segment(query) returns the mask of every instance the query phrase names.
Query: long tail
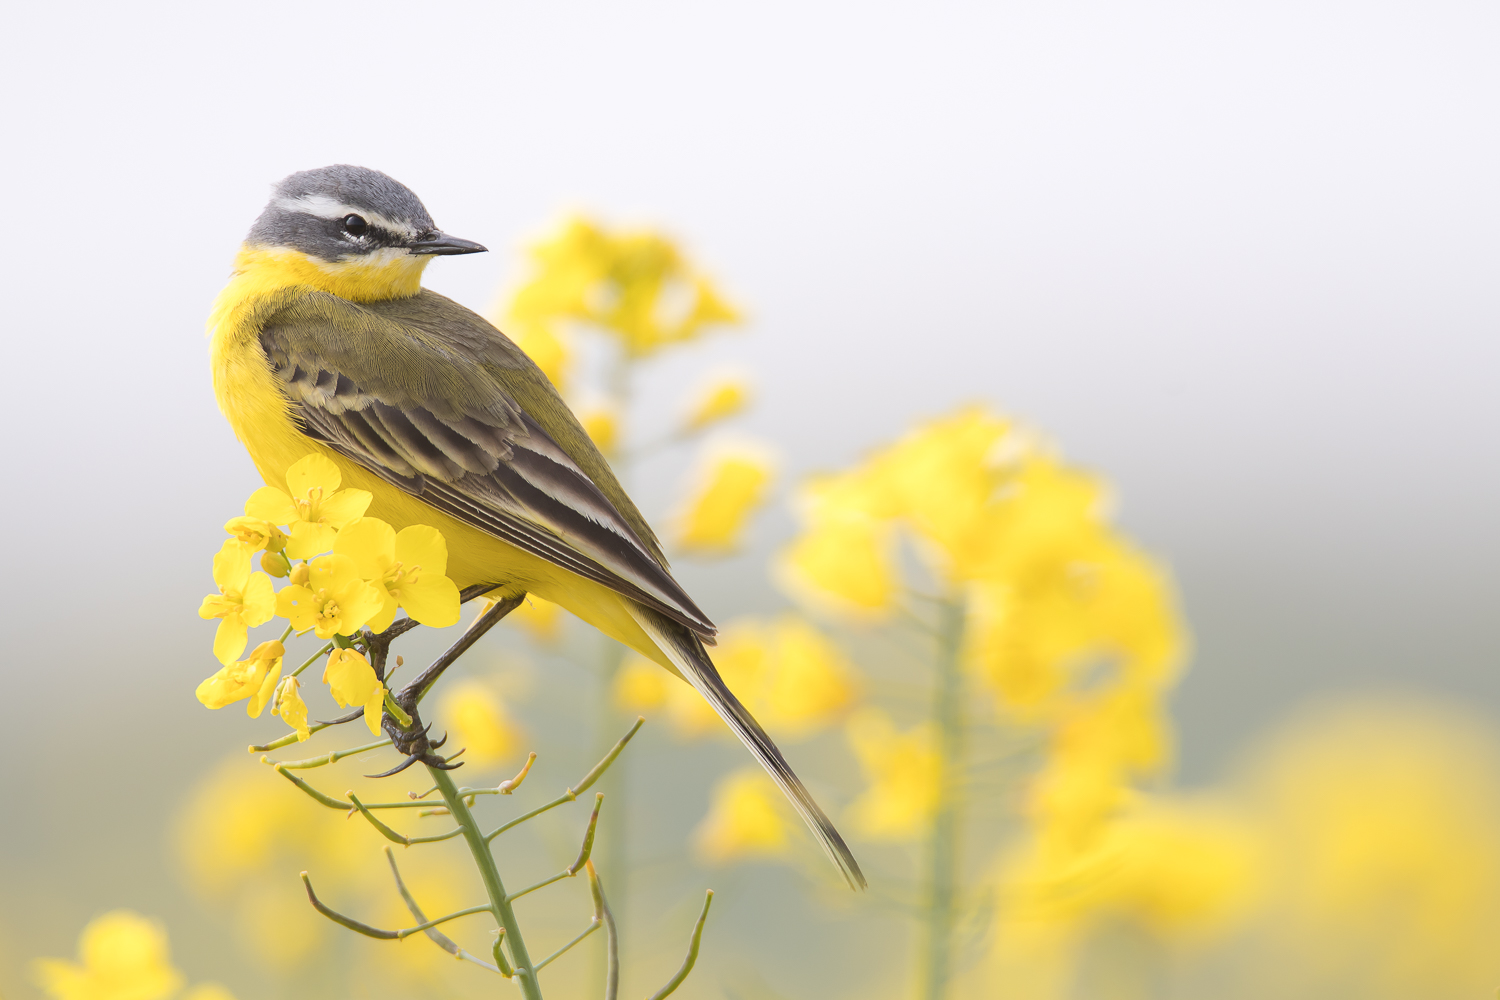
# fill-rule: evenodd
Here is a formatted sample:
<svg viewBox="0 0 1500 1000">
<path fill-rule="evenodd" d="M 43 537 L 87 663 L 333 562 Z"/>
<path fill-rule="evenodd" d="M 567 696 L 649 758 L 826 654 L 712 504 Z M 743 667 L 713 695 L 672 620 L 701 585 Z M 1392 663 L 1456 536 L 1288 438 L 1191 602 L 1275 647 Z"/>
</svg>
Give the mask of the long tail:
<svg viewBox="0 0 1500 1000">
<path fill-rule="evenodd" d="M 771 739 L 723 681 L 698 638 L 680 625 L 632 601 L 625 601 L 631 614 L 649 636 L 732 729 L 774 780 L 852 887 L 866 888 L 866 881 L 857 862 L 838 831 L 811 796 Z"/>
</svg>

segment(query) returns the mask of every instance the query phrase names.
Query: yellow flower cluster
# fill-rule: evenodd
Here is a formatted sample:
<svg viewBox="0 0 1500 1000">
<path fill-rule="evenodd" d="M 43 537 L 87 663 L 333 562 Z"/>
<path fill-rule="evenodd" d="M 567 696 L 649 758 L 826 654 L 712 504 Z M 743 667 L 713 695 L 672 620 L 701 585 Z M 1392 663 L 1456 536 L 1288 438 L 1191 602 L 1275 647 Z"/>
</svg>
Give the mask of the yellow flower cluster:
<svg viewBox="0 0 1500 1000">
<path fill-rule="evenodd" d="M 78 961 L 39 958 L 32 965 L 37 984 L 54 1000 L 165 1000 L 178 995 L 185 979 L 170 961 L 167 934 L 160 924 L 125 909 L 104 914 L 89 922 L 80 935 Z M 234 1000 L 227 990 L 215 983 L 202 983 L 181 994 L 181 1000 Z"/>
<path fill-rule="evenodd" d="M 729 623 L 722 631 L 713 658 L 721 677 L 768 730 L 786 739 L 802 739 L 837 723 L 852 706 L 858 691 L 854 670 L 837 646 L 809 623 L 790 614 L 768 623 L 746 618 Z M 679 735 L 691 738 L 714 732 L 729 733 L 710 706 L 695 690 L 643 657 L 632 656 L 616 675 L 614 698 L 619 707 L 635 712 L 664 709 Z"/>
<path fill-rule="evenodd" d="M 322 640 L 349 637 L 365 626 L 378 633 L 390 627 L 399 608 L 421 624 L 444 628 L 459 621 L 459 591 L 446 575 L 447 545 L 438 529 L 419 525 L 396 531 L 386 522 L 364 515 L 373 499 L 368 491 L 340 488 L 343 479 L 337 465 L 316 452 L 293 464 L 286 474 L 286 490 L 268 486 L 257 490 L 245 504 L 245 514 L 225 524 L 230 537 L 213 560 L 213 578 L 219 592 L 203 598 L 199 617 L 219 620 L 213 650 L 223 667 L 198 687 L 198 700 L 213 710 L 248 698 L 247 714 L 256 718 L 268 706 L 307 739 L 307 711 L 294 676 L 282 681 L 283 641 L 262 642 L 245 660 L 238 660 L 248 642 L 248 630 L 279 616 L 289 621 L 287 634 L 312 632 Z M 364 705 L 371 733 L 378 733 L 385 691 L 367 661 L 353 649 L 334 649 L 323 677 L 340 705 Z M 276 593 L 269 574 L 289 578 L 288 584 Z M 265 572 L 252 572 L 251 559 L 258 551 Z"/>
<path fill-rule="evenodd" d="M 595 222 L 580 217 L 567 220 L 553 233 L 530 247 L 532 275 L 509 299 L 502 325 L 558 387 L 562 386 L 568 353 L 560 334 L 560 324 L 571 321 L 589 324 L 613 335 L 629 357 L 642 357 L 665 346 L 694 338 L 710 325 L 735 323 L 740 319 L 709 278 L 692 267 L 678 247 L 662 234 L 647 230 L 610 232 Z"/>
<path fill-rule="evenodd" d="M 703 554 L 729 554 L 738 548 L 751 514 L 763 504 L 773 476 L 773 463 L 763 449 L 740 447 L 710 454 L 700 471 L 677 522 L 676 543 L 682 550 Z"/>
</svg>

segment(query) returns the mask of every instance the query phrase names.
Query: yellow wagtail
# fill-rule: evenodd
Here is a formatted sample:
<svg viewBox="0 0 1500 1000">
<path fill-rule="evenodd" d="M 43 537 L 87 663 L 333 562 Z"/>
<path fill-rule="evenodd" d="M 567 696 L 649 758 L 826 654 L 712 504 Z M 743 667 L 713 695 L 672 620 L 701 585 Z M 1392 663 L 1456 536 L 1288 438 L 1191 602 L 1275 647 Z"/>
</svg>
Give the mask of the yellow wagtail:
<svg viewBox="0 0 1500 1000">
<path fill-rule="evenodd" d="M 852 886 L 866 883 L 850 850 L 766 733 L 721 679 L 705 650 L 716 628 L 672 577 L 657 539 L 571 411 L 536 365 L 506 336 L 479 315 L 420 285 L 421 273 L 434 256 L 483 252 L 486 247 L 439 232 L 417 195 L 382 172 L 339 164 L 294 174 L 279 182 L 236 257 L 232 279 L 215 304 L 210 321 L 213 376 L 218 403 L 268 484 L 282 485 L 288 466 L 315 450 L 339 466 L 346 484 L 373 493 L 369 512 L 398 528 L 418 523 L 437 527 L 449 541 L 448 573 L 460 587 L 495 583 L 492 596 L 514 599 L 529 592 L 555 603 L 683 678 L 701 693 L 766 768 Z"/>
</svg>

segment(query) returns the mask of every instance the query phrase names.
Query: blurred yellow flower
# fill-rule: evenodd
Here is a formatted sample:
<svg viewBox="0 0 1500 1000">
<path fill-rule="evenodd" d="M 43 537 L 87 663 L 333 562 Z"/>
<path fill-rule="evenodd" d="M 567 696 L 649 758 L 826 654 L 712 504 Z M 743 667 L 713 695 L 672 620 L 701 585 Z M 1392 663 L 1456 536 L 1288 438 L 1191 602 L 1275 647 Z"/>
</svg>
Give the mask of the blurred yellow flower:
<svg viewBox="0 0 1500 1000">
<path fill-rule="evenodd" d="M 619 418 L 616 411 L 608 407 L 599 406 L 583 409 L 578 414 L 579 420 L 589 437 L 602 453 L 608 456 L 613 454 L 619 439 Z"/>
<path fill-rule="evenodd" d="M 524 601 L 508 616 L 507 620 L 523 628 L 530 633 L 533 639 L 542 643 L 552 643 L 557 641 L 561 634 L 562 619 L 561 614 L 562 609 L 557 605 L 529 594 Z"/>
<path fill-rule="evenodd" d="M 278 554 L 284 547 L 289 538 L 276 525 L 259 518 L 244 516 L 231 519 L 224 526 L 226 531 L 236 540 L 247 547 L 248 552 L 263 551 Z"/>
<path fill-rule="evenodd" d="M 924 724 L 901 733 L 882 709 L 870 705 L 853 714 L 846 725 L 846 734 L 870 787 L 850 805 L 849 814 L 853 827 L 867 837 L 878 840 L 913 840 L 925 832 L 940 798 L 941 764 L 931 727 Z"/>
<path fill-rule="evenodd" d="M 213 982 L 199 983 L 182 995 L 181 1000 L 235 1000 L 233 994 L 221 984 Z"/>
<path fill-rule="evenodd" d="M 181 973 L 171 964 L 166 931 L 160 924 L 127 910 L 116 910 L 95 918 L 84 928 L 79 941 L 79 960 L 39 959 L 32 964 L 36 980 L 46 993 L 57 1000 L 164 1000 L 177 992 L 183 981 Z"/>
<path fill-rule="evenodd" d="M 696 392 L 683 423 L 684 432 L 695 432 L 736 415 L 746 409 L 752 399 L 748 383 L 742 378 L 727 376 L 714 379 L 704 385 Z"/>
<path fill-rule="evenodd" d="M 653 710 L 668 703 L 671 687 L 681 685 L 681 681 L 673 677 L 659 665 L 637 654 L 630 654 L 616 672 L 613 684 L 613 701 L 622 710 L 642 712 Z"/>
<path fill-rule="evenodd" d="M 440 712 L 445 725 L 449 727 L 456 747 L 467 748 L 466 758 L 479 766 L 506 760 L 518 752 L 521 736 L 520 730 L 507 711 L 503 701 L 490 685 L 478 679 L 466 678 L 449 685 L 443 693 Z"/>
<path fill-rule="evenodd" d="M 591 323 L 616 336 L 629 357 L 641 357 L 669 344 L 691 339 L 709 325 L 738 322 L 738 313 L 724 301 L 711 282 L 690 265 L 672 242 L 660 234 L 647 231 L 608 232 L 584 218 L 565 221 L 555 233 L 531 246 L 532 276 L 513 296 L 504 311 L 518 330 L 528 331 L 529 325 L 565 319 Z"/>
<path fill-rule="evenodd" d="M 307 721 L 308 709 L 299 692 L 300 682 L 296 676 L 288 676 L 276 690 L 272 705 L 272 714 L 280 716 L 286 724 L 297 732 L 299 742 L 308 740 L 311 734 Z"/>
<path fill-rule="evenodd" d="M 285 547 L 286 554 L 292 559 L 306 559 L 331 549 L 338 530 L 350 521 L 363 515 L 373 498 L 369 492 L 356 489 L 340 490 L 341 474 L 334 462 L 314 452 L 290 466 L 286 474 L 288 492 L 269 486 L 258 489 L 246 502 L 245 514 L 276 525 L 289 525 L 290 538 Z"/>
<path fill-rule="evenodd" d="M 213 578 L 220 594 L 204 597 L 198 615 L 203 619 L 219 619 L 213 646 L 215 655 L 223 665 L 233 662 L 243 651 L 247 643 L 249 628 L 258 626 L 270 620 L 275 613 L 276 603 L 270 578 L 263 573 L 251 573 L 250 553 L 241 542 L 232 539 L 225 541 L 213 561 Z"/>
<path fill-rule="evenodd" d="M 694 831 L 693 838 L 698 854 L 710 863 L 720 864 L 749 857 L 774 857 L 786 853 L 792 821 L 785 813 L 784 798 L 773 782 L 761 769 L 752 767 L 736 771 L 718 781 L 712 793 L 710 811 Z"/>
<path fill-rule="evenodd" d="M 820 631 L 801 618 L 787 614 L 765 628 L 760 685 L 750 693 L 757 715 L 766 726 L 792 739 L 810 734 L 838 721 L 853 703 L 856 693 L 853 669 L 840 649 Z"/>
<path fill-rule="evenodd" d="M 892 524 L 871 511 L 880 504 L 871 492 L 869 477 L 856 473 L 814 478 L 804 485 L 797 497 L 806 525 L 783 554 L 776 569 L 785 588 L 804 603 L 831 614 L 859 617 L 879 615 L 890 606 L 896 593 L 895 540 Z"/>
<path fill-rule="evenodd" d="M 455 624 L 460 619 L 460 595 L 457 586 L 445 575 L 448 555 L 445 539 L 437 529 L 424 525 L 411 525 L 397 532 L 387 523 L 376 518 L 360 517 L 348 522 L 339 532 L 333 546 L 334 554 L 349 557 L 361 579 L 376 586 L 383 595 L 383 607 L 365 622 L 374 632 L 383 632 L 393 623 L 397 607 L 404 608 L 412 619 L 430 627 L 443 628 Z M 314 575 L 321 559 L 314 562 Z"/>
<path fill-rule="evenodd" d="M 322 678 L 323 682 L 329 685 L 331 695 L 341 707 L 363 705 L 365 722 L 373 735 L 380 735 L 385 689 L 375 675 L 373 668 L 362 654 L 352 649 L 336 648 L 330 653 Z"/>
<path fill-rule="evenodd" d="M 726 730 L 724 724 L 705 699 L 686 682 L 670 674 L 660 666 L 638 654 L 629 653 L 614 676 L 612 696 L 616 705 L 625 710 L 648 714 L 663 708 L 678 738 L 691 739 Z M 738 693 L 740 689 L 735 682 L 733 663 L 724 659 L 716 649 L 713 658 L 726 682 Z"/>
<path fill-rule="evenodd" d="M 247 659 L 226 665 L 197 687 L 196 696 L 201 703 L 211 709 L 218 709 L 243 699 L 249 699 L 247 714 L 252 718 L 258 718 L 276 687 L 281 672 L 284 647 L 279 641 L 268 641 L 259 644 Z"/>
<path fill-rule="evenodd" d="M 570 355 L 565 342 L 561 339 L 551 323 L 538 318 L 524 319 L 502 313 L 497 313 L 494 323 L 533 361 L 559 392 L 564 391 Z"/>
<path fill-rule="evenodd" d="M 346 555 L 334 553 L 316 558 L 308 565 L 309 575 L 306 585 L 289 584 L 276 595 L 276 613 L 288 619 L 299 633 L 312 628 L 320 639 L 329 639 L 336 635 L 350 635 L 383 612 L 389 592 L 364 580 L 355 561 Z"/>
<path fill-rule="evenodd" d="M 750 516 L 762 505 L 773 474 L 772 462 L 763 452 L 746 448 L 722 451 L 710 457 L 698 474 L 698 483 L 690 494 L 678 524 L 677 544 L 685 550 L 704 554 L 733 552 L 738 546 Z"/>
<path fill-rule="evenodd" d="M 1349 996 L 1488 996 L 1496 990 L 1496 942 L 1500 940 L 1500 741 L 1492 724 L 1458 710 L 1406 698 L 1359 701 L 1310 709 L 1253 755 L 1245 783 L 1249 804 L 1266 823 L 1275 867 L 1266 924 L 1273 951 L 1269 960 L 1291 987 L 1331 994 L 1330 983 Z"/>
</svg>

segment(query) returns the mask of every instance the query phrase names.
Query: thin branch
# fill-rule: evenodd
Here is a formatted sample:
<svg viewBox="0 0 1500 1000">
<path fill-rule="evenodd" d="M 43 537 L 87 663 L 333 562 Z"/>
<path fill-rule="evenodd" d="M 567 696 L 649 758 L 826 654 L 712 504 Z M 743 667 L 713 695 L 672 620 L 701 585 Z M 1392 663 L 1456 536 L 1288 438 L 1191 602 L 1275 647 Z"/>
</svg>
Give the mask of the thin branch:
<svg viewBox="0 0 1500 1000">
<path fill-rule="evenodd" d="M 644 717 L 639 717 L 632 727 L 614 746 L 598 764 L 574 787 L 568 789 L 558 798 L 504 824 L 484 837 L 486 842 L 490 842 L 506 831 L 553 808 L 576 800 L 577 796 L 593 785 L 616 758 L 644 723 Z"/>
<path fill-rule="evenodd" d="M 289 771 L 278 765 L 274 769 L 315 800 L 325 806 L 347 812 L 350 808 L 348 803 L 335 799 L 316 789 Z"/>
<path fill-rule="evenodd" d="M 386 739 L 380 741 L 361 746 L 333 752 L 317 757 L 293 761 L 272 761 L 262 756 L 261 762 L 270 765 L 282 768 L 297 769 L 307 769 L 319 767 L 334 763 L 346 757 L 391 745 L 392 740 Z"/>
<path fill-rule="evenodd" d="M 588 875 L 594 903 L 596 919 L 600 920 L 605 928 L 606 940 L 606 959 L 605 1000 L 617 1000 L 619 975 L 618 940 L 614 919 L 609 907 L 596 869 L 591 860 L 584 863 Z"/>
<path fill-rule="evenodd" d="M 507 903 L 511 902 L 531 892 L 552 884 L 563 879 L 575 876 L 589 861 L 595 837 L 596 829 L 604 793 L 596 793 L 596 802 L 588 823 L 578 858 L 573 865 L 559 873 L 507 896 Z"/>
<path fill-rule="evenodd" d="M 600 927 L 598 920 L 594 919 L 587 928 L 573 939 L 546 958 L 536 964 L 535 970 L 539 971 L 572 948 L 586 938 Z"/>
<path fill-rule="evenodd" d="M 329 919 L 349 929 L 370 937 L 386 940 L 395 940 L 399 938 L 399 932 L 381 930 L 362 923 L 344 915 L 328 907 L 319 900 L 314 892 L 307 872 L 303 871 L 301 875 L 309 900 L 316 910 Z"/>
<path fill-rule="evenodd" d="M 532 892 L 545 887 L 570 876 L 570 872 L 565 870 L 539 882 L 510 894 L 506 898 L 506 903 L 511 903 Z"/>
<path fill-rule="evenodd" d="M 365 805 L 361 803 L 353 790 L 346 793 L 349 800 L 378 832 L 393 842 L 408 846 L 415 844 L 441 842 L 460 835 L 463 831 L 457 827 L 445 834 L 426 837 L 408 837 L 398 833 L 375 817 Z"/>
<path fill-rule="evenodd" d="M 306 660 L 290 674 L 297 677 L 319 658 L 328 654 L 333 649 L 335 644 L 330 641 Z"/>
<path fill-rule="evenodd" d="M 713 896 L 713 890 L 707 890 L 704 905 L 691 936 L 688 952 L 681 968 L 664 987 L 650 998 L 650 1000 L 662 1000 L 676 990 L 687 977 L 694 967 L 699 951 L 702 934 Z"/>
<path fill-rule="evenodd" d="M 445 951 L 459 959 L 468 961 L 494 972 L 511 977 L 495 965 L 480 959 L 468 952 L 451 939 L 434 928 L 430 927 L 424 931 L 426 936 Z M 392 848 L 386 847 L 385 852 L 399 891 L 413 917 L 421 923 L 425 923 L 427 919 L 424 913 L 405 884 L 399 872 Z"/>
<path fill-rule="evenodd" d="M 492 906 L 484 904 L 453 912 L 442 917 L 433 919 L 413 927 L 400 930 L 395 934 L 399 939 L 403 939 L 413 934 L 426 931 L 443 923 L 466 916 L 481 913 L 493 913 Z"/>
</svg>

